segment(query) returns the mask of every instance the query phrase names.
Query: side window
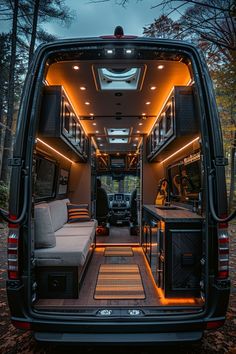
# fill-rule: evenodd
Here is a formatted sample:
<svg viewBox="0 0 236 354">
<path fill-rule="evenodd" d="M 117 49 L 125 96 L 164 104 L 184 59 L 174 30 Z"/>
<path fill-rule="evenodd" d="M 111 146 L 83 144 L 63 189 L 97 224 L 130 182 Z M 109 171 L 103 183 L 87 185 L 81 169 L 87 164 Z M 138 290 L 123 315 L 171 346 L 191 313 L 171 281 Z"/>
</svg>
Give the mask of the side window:
<svg viewBox="0 0 236 354">
<path fill-rule="evenodd" d="M 35 193 L 35 198 L 36 200 L 47 199 L 51 198 L 55 196 L 56 188 L 56 182 L 55 184 L 56 177 L 57 167 L 56 163 L 47 159 L 40 157 L 36 157 L 36 172 Z"/>
</svg>

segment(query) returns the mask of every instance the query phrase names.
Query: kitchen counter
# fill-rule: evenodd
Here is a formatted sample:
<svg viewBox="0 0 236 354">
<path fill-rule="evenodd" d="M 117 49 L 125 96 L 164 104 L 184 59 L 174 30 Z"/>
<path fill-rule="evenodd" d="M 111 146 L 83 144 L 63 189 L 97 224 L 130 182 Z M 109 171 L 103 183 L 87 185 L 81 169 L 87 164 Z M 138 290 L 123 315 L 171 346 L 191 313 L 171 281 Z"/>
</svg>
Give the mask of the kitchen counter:
<svg viewBox="0 0 236 354">
<path fill-rule="evenodd" d="M 194 222 L 199 221 L 203 219 L 203 217 L 187 209 L 177 207 L 177 209 L 162 209 L 155 205 L 143 205 L 144 210 L 149 213 L 154 217 L 160 220 L 171 222 Z"/>
</svg>

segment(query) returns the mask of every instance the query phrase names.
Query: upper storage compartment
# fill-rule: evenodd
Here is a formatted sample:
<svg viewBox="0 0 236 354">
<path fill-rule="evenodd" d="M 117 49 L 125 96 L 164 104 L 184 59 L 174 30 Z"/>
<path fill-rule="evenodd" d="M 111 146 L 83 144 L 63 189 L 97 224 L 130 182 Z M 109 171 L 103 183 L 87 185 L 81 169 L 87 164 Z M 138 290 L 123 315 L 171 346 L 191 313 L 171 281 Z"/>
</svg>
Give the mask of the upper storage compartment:
<svg viewBox="0 0 236 354">
<path fill-rule="evenodd" d="M 168 156 L 176 151 L 196 137 L 197 137 L 199 131 L 197 115 L 194 105 L 193 88 L 190 86 L 175 86 L 160 114 L 150 134 L 147 139 L 147 157 L 149 161 L 161 162 Z"/>
<path fill-rule="evenodd" d="M 42 138 L 44 142 L 48 143 L 59 151 L 75 161 L 86 161 L 88 153 L 88 140 L 76 114 L 62 86 L 45 86 L 43 93 L 43 98 L 41 108 L 41 113 L 39 127 L 39 138 Z"/>
</svg>

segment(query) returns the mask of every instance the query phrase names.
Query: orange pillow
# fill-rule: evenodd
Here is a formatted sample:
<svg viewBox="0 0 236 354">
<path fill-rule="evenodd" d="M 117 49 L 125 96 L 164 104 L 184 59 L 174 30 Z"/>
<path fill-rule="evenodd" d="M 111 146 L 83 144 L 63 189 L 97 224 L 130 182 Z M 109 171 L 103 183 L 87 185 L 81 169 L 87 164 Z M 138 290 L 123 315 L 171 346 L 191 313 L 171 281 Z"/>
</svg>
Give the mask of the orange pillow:
<svg viewBox="0 0 236 354">
<path fill-rule="evenodd" d="M 67 205 L 68 215 L 68 223 L 79 222 L 85 221 L 89 221 L 90 219 L 88 207 L 88 204 L 72 204 L 68 203 Z"/>
</svg>

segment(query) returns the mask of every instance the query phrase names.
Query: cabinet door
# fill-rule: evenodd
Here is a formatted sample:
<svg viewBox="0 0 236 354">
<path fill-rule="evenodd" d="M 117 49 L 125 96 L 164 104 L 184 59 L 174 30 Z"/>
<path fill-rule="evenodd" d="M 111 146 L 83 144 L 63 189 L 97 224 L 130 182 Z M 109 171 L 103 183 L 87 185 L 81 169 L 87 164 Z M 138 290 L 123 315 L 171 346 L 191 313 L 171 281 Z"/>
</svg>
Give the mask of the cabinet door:
<svg viewBox="0 0 236 354">
<path fill-rule="evenodd" d="M 155 221 L 155 226 L 153 222 L 153 224 L 151 228 L 151 268 L 152 274 L 155 281 L 156 282 L 157 282 L 158 272 L 158 249 L 159 245 L 158 241 L 159 231 L 158 226 Z"/>
<path fill-rule="evenodd" d="M 166 295 L 173 296 L 198 296 L 200 291 L 201 264 L 202 252 L 202 233 L 200 229 L 171 229 L 166 232 L 166 258 L 165 291 Z"/>
</svg>

